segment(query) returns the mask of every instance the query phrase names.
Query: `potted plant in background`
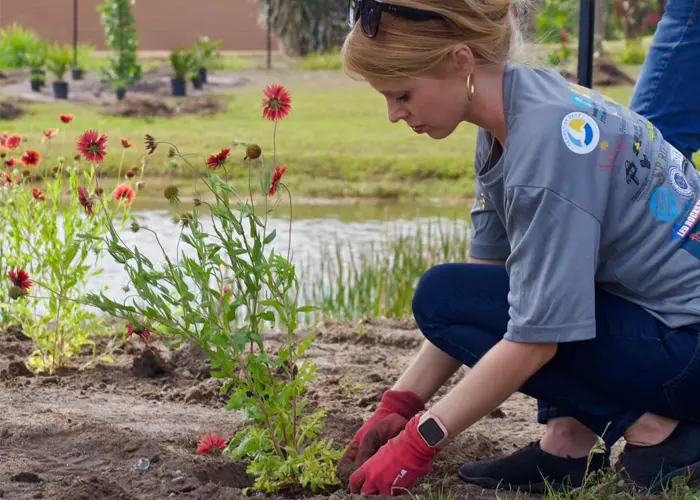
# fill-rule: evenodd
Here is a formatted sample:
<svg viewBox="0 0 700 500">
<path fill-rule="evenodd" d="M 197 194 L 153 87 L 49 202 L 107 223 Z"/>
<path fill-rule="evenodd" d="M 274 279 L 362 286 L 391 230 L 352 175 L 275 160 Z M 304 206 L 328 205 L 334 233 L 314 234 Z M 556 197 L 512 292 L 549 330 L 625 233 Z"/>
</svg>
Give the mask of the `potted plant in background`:
<svg viewBox="0 0 700 500">
<path fill-rule="evenodd" d="M 72 48 L 68 45 L 60 45 L 56 43 L 50 47 L 48 53 L 48 69 L 57 77 L 53 84 L 54 97 L 58 99 L 67 99 L 68 95 L 68 83 L 63 79 L 70 66 L 72 59 Z"/>
<path fill-rule="evenodd" d="M 135 26 L 135 19 L 132 12 L 135 0 L 104 0 L 98 8 L 105 31 L 106 39 L 106 45 L 112 49 L 104 65 L 101 69 L 101 82 L 111 82 L 119 100 L 123 99 L 128 85 L 135 83 L 141 79 L 142 69 L 138 62 L 137 52 L 139 43 L 138 36 L 138 31 Z"/>
<path fill-rule="evenodd" d="M 171 52 L 169 59 L 174 72 L 174 76 L 171 80 L 172 92 L 172 96 L 185 96 L 186 92 L 187 76 L 192 70 L 196 61 L 196 57 L 193 51 L 188 51 L 183 49 L 179 49 Z"/>
<path fill-rule="evenodd" d="M 30 68 L 30 81 L 31 89 L 38 93 L 45 84 L 45 68 L 48 54 L 48 43 L 37 41 L 30 51 L 26 56 L 28 64 Z"/>
<path fill-rule="evenodd" d="M 77 51 L 77 59 L 76 63 L 72 68 L 72 80 L 83 80 L 84 75 L 87 71 L 88 63 L 94 51 L 94 47 L 89 44 L 78 44 Z"/>
<path fill-rule="evenodd" d="M 221 41 L 212 41 L 206 36 L 199 36 L 195 44 L 195 49 L 198 60 L 198 68 L 196 68 L 199 74 L 199 80 L 203 83 L 207 82 L 207 76 L 208 67 L 214 59 L 219 56 L 219 48 L 221 45 Z"/>
</svg>

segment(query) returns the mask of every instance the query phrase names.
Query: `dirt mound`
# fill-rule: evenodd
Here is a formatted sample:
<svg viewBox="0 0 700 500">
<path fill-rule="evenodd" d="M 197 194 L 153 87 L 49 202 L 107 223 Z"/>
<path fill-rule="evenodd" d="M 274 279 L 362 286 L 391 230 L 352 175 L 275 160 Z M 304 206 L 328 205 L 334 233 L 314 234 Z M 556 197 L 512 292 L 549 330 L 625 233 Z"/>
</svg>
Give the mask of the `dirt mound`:
<svg viewBox="0 0 700 500">
<path fill-rule="evenodd" d="M 228 107 L 222 100 L 212 96 L 201 96 L 188 98 L 179 103 L 169 103 L 163 98 L 155 96 L 131 94 L 124 99 L 106 107 L 101 113 L 112 116 L 135 117 L 139 118 L 158 117 L 168 117 L 179 114 L 198 114 L 202 116 L 225 112 Z"/>
<path fill-rule="evenodd" d="M 18 104 L 16 99 L 14 103 L 8 100 L 0 101 L 0 120 L 12 120 L 18 118 L 27 112 L 26 110 Z"/>
<path fill-rule="evenodd" d="M 613 61 L 606 57 L 594 59 L 593 72 L 593 87 L 600 87 L 622 85 L 634 85 L 637 81 L 631 77 L 617 66 Z M 560 74 L 570 81 L 576 83 L 577 79 L 576 75 L 563 69 Z"/>
</svg>

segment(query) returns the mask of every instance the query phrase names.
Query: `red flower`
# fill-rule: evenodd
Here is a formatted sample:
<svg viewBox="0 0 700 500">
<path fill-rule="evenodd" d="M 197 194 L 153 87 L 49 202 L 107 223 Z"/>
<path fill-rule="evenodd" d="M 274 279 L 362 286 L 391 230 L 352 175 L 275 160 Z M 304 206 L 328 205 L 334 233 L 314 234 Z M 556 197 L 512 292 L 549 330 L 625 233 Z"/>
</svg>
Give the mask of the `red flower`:
<svg viewBox="0 0 700 500">
<path fill-rule="evenodd" d="M 284 174 L 288 168 L 284 167 L 277 166 L 275 171 L 272 176 L 271 183 L 268 193 L 268 196 L 273 196 L 277 191 L 279 182 Z"/>
<path fill-rule="evenodd" d="M 10 168 L 14 166 L 17 162 L 17 160 L 13 158 L 9 158 L 11 159 L 5 161 L 5 163 L 6 167 Z"/>
<path fill-rule="evenodd" d="M 285 118 L 291 112 L 291 96 L 288 90 L 284 87 L 274 83 L 273 85 L 265 87 L 264 92 L 265 97 L 262 101 L 263 117 L 270 120 L 279 120 Z"/>
<path fill-rule="evenodd" d="M 122 137 L 121 142 L 122 146 L 125 148 L 129 148 L 133 145 L 130 143 L 129 143 L 127 139 L 123 138 Z"/>
<path fill-rule="evenodd" d="M 94 201 L 89 195 L 87 188 L 83 186 L 79 186 L 77 189 L 78 192 L 79 202 L 85 209 L 89 216 L 94 215 L 93 207 L 94 205 Z"/>
<path fill-rule="evenodd" d="M 21 158 L 22 163 L 26 166 L 35 166 L 39 163 L 41 156 L 37 151 L 32 150 L 28 150 L 24 152 Z"/>
<path fill-rule="evenodd" d="M 227 441 L 223 439 L 216 433 L 204 437 L 199 441 L 196 453 L 199 454 L 219 454 L 227 445 Z"/>
<path fill-rule="evenodd" d="M 11 135 L 13 136 L 9 136 L 6 140 L 5 145 L 9 150 L 13 150 L 17 148 L 21 143 L 22 141 L 22 137 L 18 135 Z"/>
<path fill-rule="evenodd" d="M 40 189 L 36 187 L 32 187 L 32 194 L 34 198 L 35 199 L 41 201 L 45 201 L 46 199 L 45 195 Z"/>
<path fill-rule="evenodd" d="M 230 154 L 230 149 L 222 149 L 221 152 L 215 155 L 211 155 L 206 161 L 207 167 L 213 170 L 218 168 L 224 166 Z"/>
<path fill-rule="evenodd" d="M 42 143 L 49 141 L 51 138 L 55 137 L 58 133 L 58 129 L 52 128 L 47 131 L 43 131 Z"/>
<path fill-rule="evenodd" d="M 149 134 L 145 134 L 145 141 L 146 149 L 149 154 L 149 155 L 154 153 L 157 147 L 157 144 L 154 137 Z"/>
<path fill-rule="evenodd" d="M 152 333 L 149 328 L 141 327 L 135 327 L 130 323 L 126 324 L 127 332 L 126 337 L 128 338 L 134 334 L 139 335 L 145 344 L 148 344 L 151 338 Z"/>
<path fill-rule="evenodd" d="M 12 187 L 13 183 L 13 181 L 12 177 L 9 173 L 5 172 L 6 173 L 0 174 L 0 187 L 5 186 L 7 186 Z"/>
<path fill-rule="evenodd" d="M 71 115 L 60 114 L 60 119 L 63 123 L 67 124 L 69 123 L 73 120 L 73 116 Z"/>
<path fill-rule="evenodd" d="M 129 205 L 132 202 L 135 196 L 135 193 L 132 187 L 126 184 L 121 184 L 115 188 L 113 195 L 114 199 L 118 201 L 122 201 L 126 200 Z"/>
<path fill-rule="evenodd" d="M 8 276 L 13 285 L 22 289 L 26 293 L 32 285 L 30 278 L 28 274 L 24 269 L 20 268 L 16 268 L 15 270 L 9 270 Z"/>
<path fill-rule="evenodd" d="M 99 135 L 96 130 L 88 130 L 81 135 L 77 143 L 77 148 L 86 160 L 97 163 L 101 163 L 104 159 L 106 154 L 105 150 L 107 138 L 105 135 Z"/>
</svg>

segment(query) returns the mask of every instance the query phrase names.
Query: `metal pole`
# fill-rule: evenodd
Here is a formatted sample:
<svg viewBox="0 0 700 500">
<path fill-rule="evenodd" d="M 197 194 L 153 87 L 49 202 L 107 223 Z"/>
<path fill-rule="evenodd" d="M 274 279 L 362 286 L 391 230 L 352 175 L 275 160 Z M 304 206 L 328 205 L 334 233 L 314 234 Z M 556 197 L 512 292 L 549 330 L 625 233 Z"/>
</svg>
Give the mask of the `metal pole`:
<svg viewBox="0 0 700 500">
<path fill-rule="evenodd" d="M 268 0 L 267 3 L 267 69 L 271 69 L 271 37 L 272 25 L 271 27 L 272 19 L 272 4 L 271 0 Z"/>
<path fill-rule="evenodd" d="M 73 57 L 74 61 L 73 62 L 73 67 L 76 68 L 77 66 L 77 55 L 78 33 L 78 0 L 73 0 L 73 53 L 74 51 Z"/>
<path fill-rule="evenodd" d="M 577 72 L 579 84 L 592 89 L 593 83 L 593 63 L 595 24 L 595 0 L 580 0 L 579 40 L 578 47 L 578 68 Z"/>
</svg>

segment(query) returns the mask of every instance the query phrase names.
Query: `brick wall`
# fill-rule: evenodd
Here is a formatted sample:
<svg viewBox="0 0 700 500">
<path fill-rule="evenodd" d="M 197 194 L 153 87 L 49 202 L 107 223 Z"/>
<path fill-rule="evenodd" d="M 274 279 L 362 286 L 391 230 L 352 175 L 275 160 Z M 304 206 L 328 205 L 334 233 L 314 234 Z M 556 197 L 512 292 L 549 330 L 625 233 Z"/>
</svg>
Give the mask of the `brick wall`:
<svg viewBox="0 0 700 500">
<path fill-rule="evenodd" d="M 234 50 L 247 51 L 266 50 L 267 44 L 265 23 L 260 21 L 257 0 L 136 0 L 134 14 L 139 32 L 140 50 L 149 51 L 171 50 L 194 43 L 197 36 L 205 35 L 214 40 L 222 40 L 222 50 Z M 0 0 L 0 28 L 16 22 L 24 27 L 33 29 L 44 39 L 65 43 L 73 43 L 73 0 Z M 92 44 L 99 50 L 104 49 L 104 31 L 96 9 L 102 0 L 78 0 L 78 41 Z M 273 50 L 277 47 L 273 38 Z"/>
</svg>

